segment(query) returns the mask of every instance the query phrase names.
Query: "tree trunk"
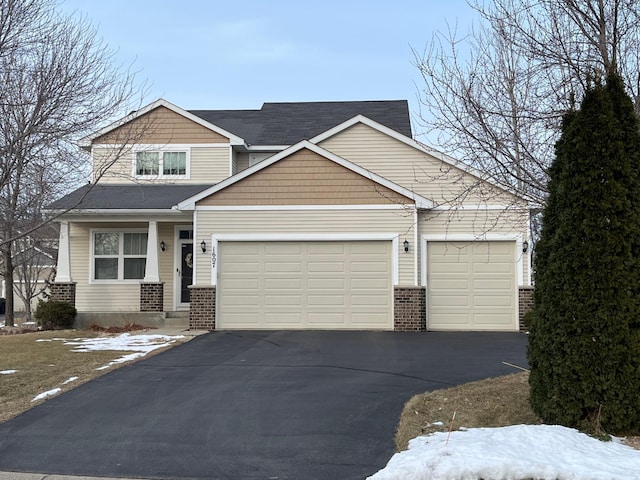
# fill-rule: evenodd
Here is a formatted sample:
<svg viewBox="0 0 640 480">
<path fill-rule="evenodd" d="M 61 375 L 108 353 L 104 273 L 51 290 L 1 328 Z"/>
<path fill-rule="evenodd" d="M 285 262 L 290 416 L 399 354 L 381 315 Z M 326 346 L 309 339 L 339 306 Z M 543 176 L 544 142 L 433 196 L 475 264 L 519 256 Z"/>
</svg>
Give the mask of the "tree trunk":
<svg viewBox="0 0 640 480">
<path fill-rule="evenodd" d="M 5 305 L 5 326 L 10 327 L 14 326 L 14 297 L 13 290 L 14 286 L 13 271 L 13 263 L 11 253 L 11 243 L 7 243 L 1 246 L 3 262 L 3 274 L 5 281 L 5 290 L 6 294 Z"/>
</svg>

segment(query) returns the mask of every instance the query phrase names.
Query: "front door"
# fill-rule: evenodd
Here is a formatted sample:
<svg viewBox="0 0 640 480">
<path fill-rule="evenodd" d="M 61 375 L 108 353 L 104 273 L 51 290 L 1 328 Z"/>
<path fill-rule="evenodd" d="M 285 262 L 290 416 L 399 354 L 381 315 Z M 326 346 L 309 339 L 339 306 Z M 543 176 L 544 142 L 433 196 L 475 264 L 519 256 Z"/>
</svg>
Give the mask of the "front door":
<svg viewBox="0 0 640 480">
<path fill-rule="evenodd" d="M 181 279 L 180 284 L 181 288 L 180 293 L 180 304 L 188 304 L 190 301 L 190 291 L 188 287 L 192 284 L 193 280 L 193 243 L 181 243 Z"/>
</svg>

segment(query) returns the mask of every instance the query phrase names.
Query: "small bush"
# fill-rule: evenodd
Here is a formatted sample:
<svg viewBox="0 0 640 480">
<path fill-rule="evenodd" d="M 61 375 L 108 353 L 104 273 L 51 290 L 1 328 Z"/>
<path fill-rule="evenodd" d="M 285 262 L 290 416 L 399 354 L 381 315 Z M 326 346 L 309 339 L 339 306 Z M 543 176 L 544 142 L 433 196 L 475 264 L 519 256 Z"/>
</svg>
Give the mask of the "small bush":
<svg viewBox="0 0 640 480">
<path fill-rule="evenodd" d="M 63 329 L 72 328 L 77 312 L 74 306 L 66 302 L 54 301 L 50 300 L 45 302 L 45 301 L 40 300 L 34 316 L 40 328 L 47 330 Z"/>
</svg>

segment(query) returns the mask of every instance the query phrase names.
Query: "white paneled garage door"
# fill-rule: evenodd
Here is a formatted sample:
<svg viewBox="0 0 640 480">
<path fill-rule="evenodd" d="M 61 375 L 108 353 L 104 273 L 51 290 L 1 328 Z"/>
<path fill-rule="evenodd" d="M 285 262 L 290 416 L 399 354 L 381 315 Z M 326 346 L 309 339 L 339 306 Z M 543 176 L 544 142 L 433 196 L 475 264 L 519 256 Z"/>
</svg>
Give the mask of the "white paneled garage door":
<svg viewBox="0 0 640 480">
<path fill-rule="evenodd" d="M 428 241 L 427 246 L 427 280 L 428 330 L 516 330 L 516 277 L 515 242 L 498 241 L 448 242 L 436 242 Z"/>
<path fill-rule="evenodd" d="M 392 329 L 392 270 L 390 241 L 296 241 L 236 242 L 227 241 L 218 243 L 217 327 L 223 329 Z"/>
</svg>

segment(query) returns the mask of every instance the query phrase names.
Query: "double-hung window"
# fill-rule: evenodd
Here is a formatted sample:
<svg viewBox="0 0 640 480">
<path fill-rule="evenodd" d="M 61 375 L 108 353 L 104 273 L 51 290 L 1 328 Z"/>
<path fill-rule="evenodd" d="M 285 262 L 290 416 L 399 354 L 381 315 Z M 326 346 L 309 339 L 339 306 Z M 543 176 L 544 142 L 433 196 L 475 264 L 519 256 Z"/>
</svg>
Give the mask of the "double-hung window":
<svg viewBox="0 0 640 480">
<path fill-rule="evenodd" d="M 134 176 L 138 178 L 188 178 L 189 172 L 189 149 L 178 147 L 169 149 L 163 148 L 144 147 L 146 148 L 134 152 Z"/>
<path fill-rule="evenodd" d="M 146 265 L 147 241 L 148 236 L 147 232 L 94 231 L 93 236 L 93 280 L 139 280 L 144 278 Z"/>
</svg>

